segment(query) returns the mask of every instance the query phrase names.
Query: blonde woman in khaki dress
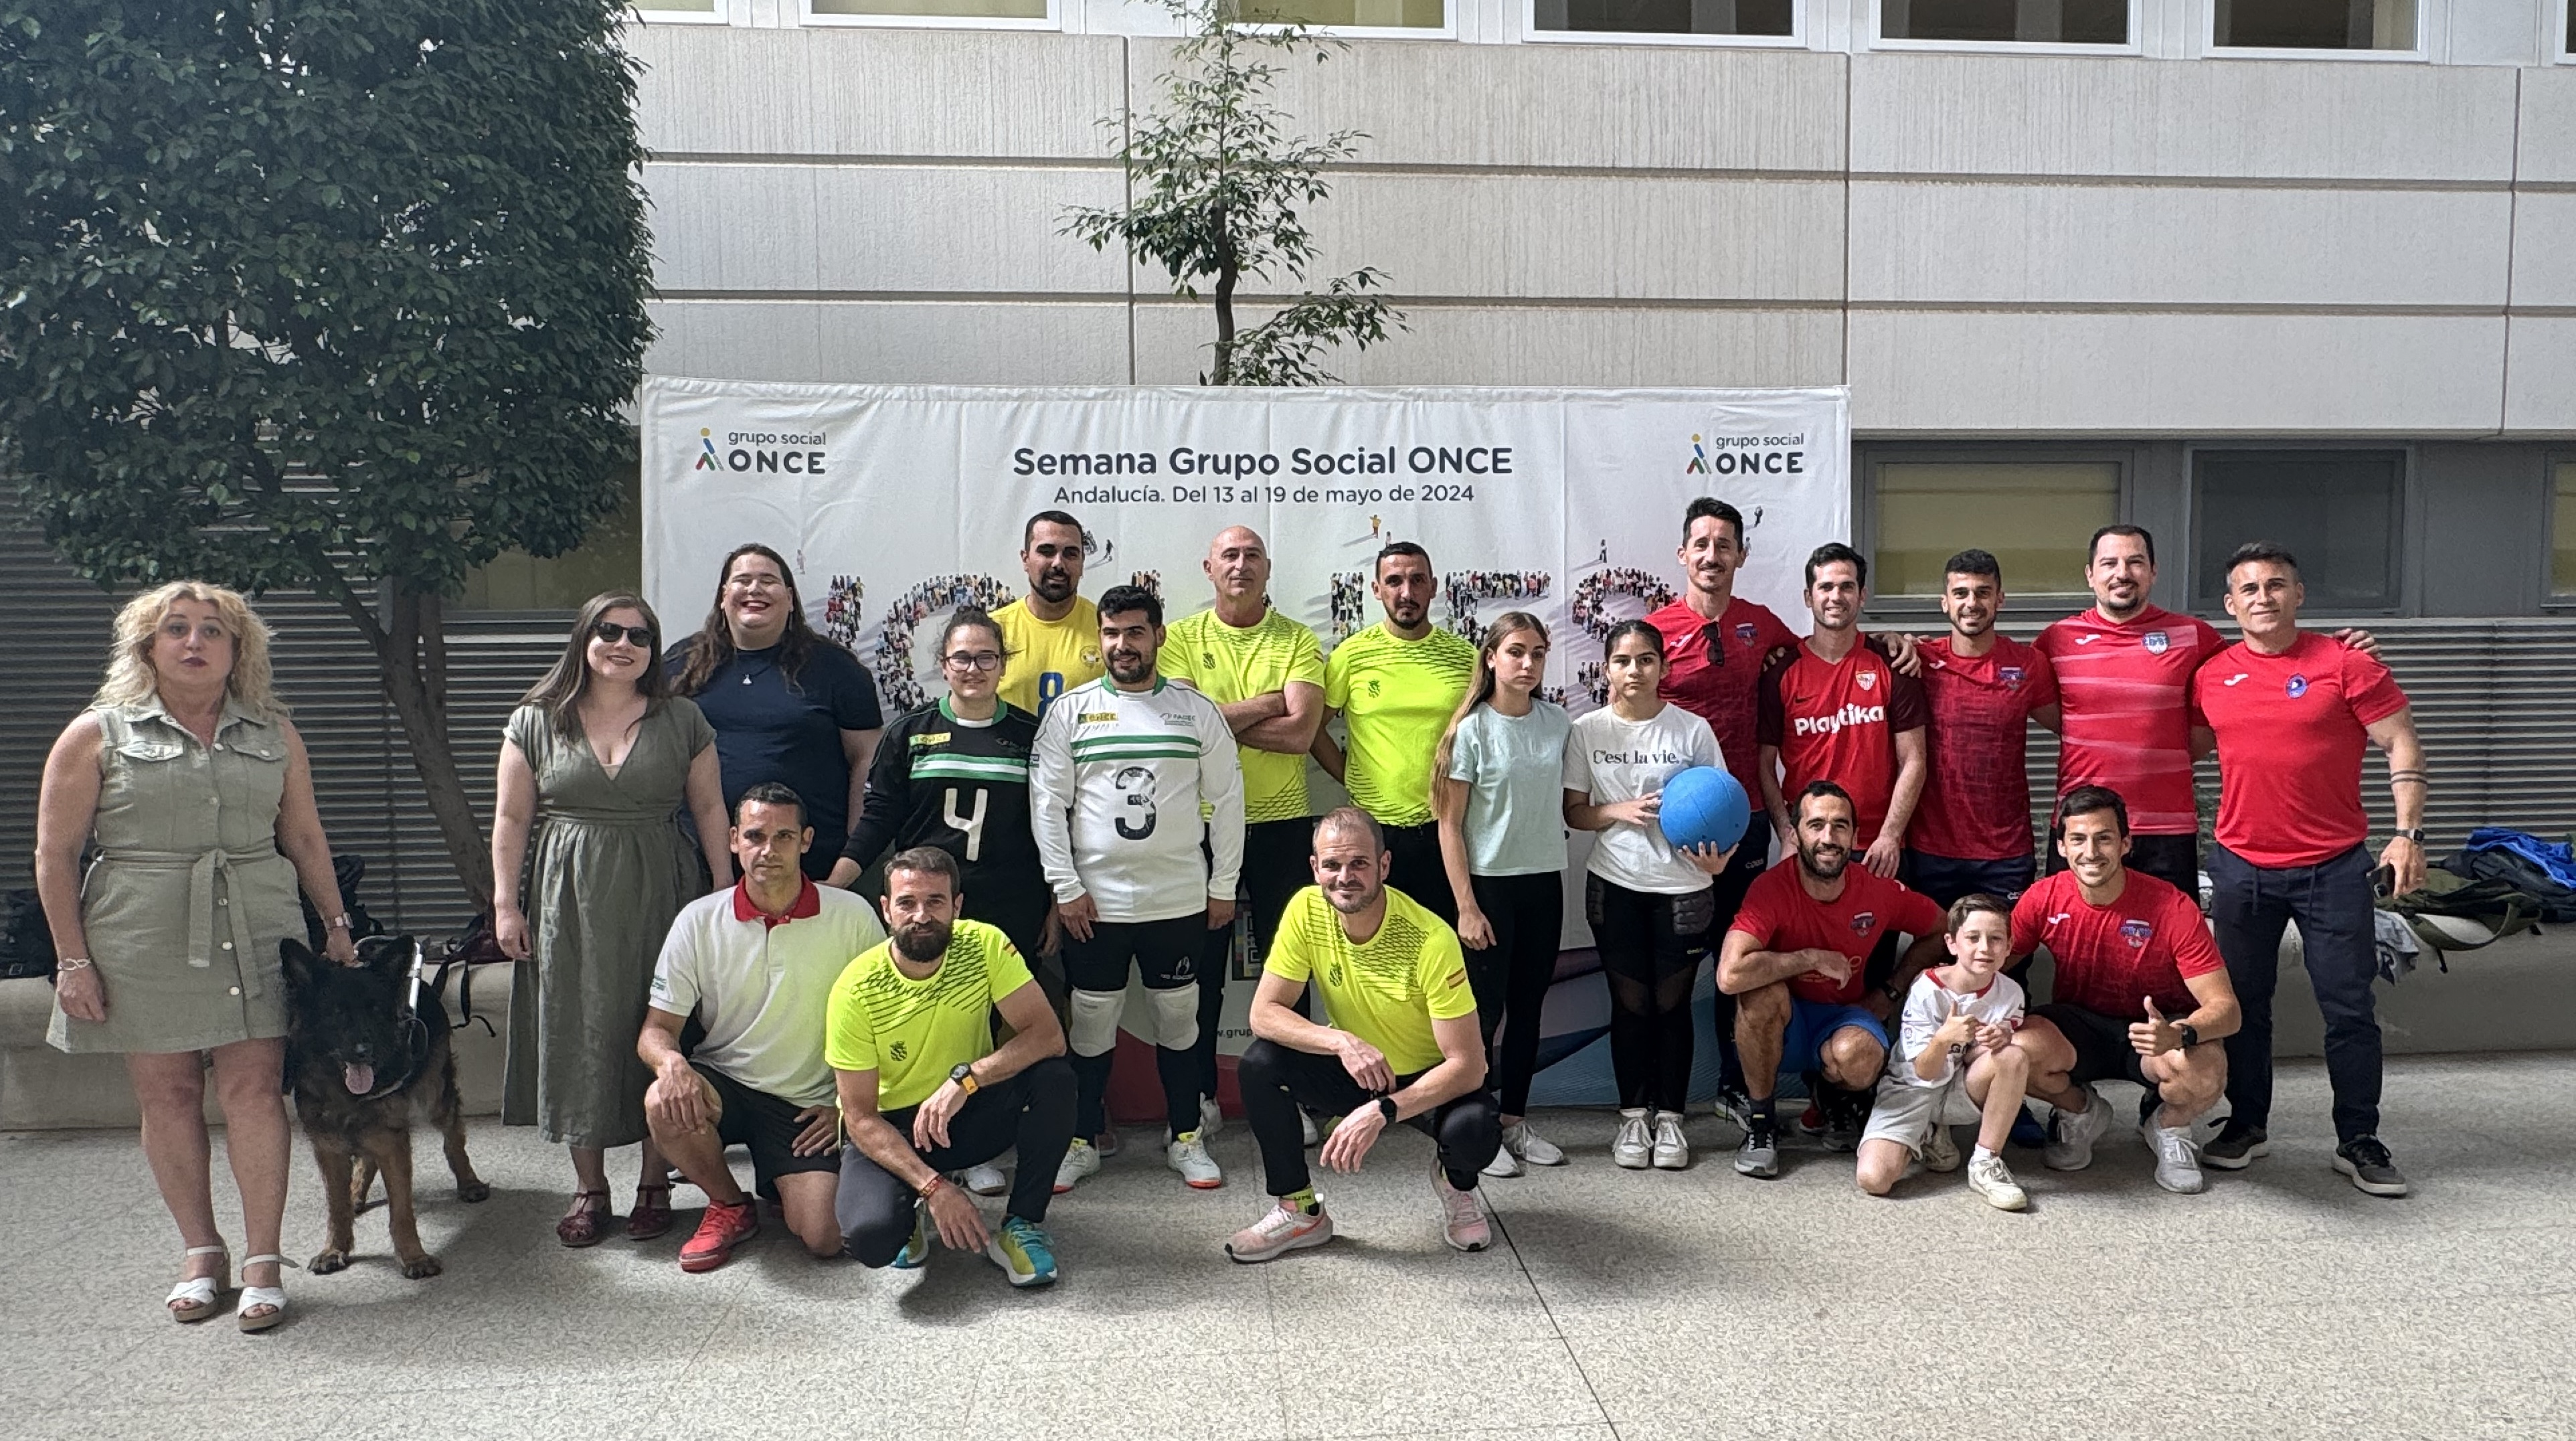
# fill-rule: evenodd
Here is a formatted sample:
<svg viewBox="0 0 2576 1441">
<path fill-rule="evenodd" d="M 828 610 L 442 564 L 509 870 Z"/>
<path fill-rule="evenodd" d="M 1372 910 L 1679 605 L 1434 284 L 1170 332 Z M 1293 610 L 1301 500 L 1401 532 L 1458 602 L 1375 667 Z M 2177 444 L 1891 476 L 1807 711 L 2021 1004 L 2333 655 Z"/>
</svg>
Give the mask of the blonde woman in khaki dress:
<svg viewBox="0 0 2576 1441">
<path fill-rule="evenodd" d="M 559 660 L 510 716 L 499 758 L 493 842 L 496 939 L 516 961 L 503 1115 L 505 1124 L 537 1124 L 544 1139 L 569 1145 L 577 1193 L 556 1231 L 564 1246 L 592 1246 L 613 1217 L 604 1152 L 640 1143 L 642 1172 L 626 1231 L 632 1240 L 652 1239 L 671 1228 L 668 1170 L 649 1136 L 642 1102 L 653 1076 L 637 1052 L 656 960 L 673 919 L 703 881 L 674 816 L 686 805 L 717 889 L 733 883 L 714 732 L 693 701 L 672 695 L 659 660 L 659 623 L 639 596 L 610 592 L 588 602 Z"/>
<path fill-rule="evenodd" d="M 49 1042 L 66 1053 L 123 1052 L 141 1109 L 143 1150 L 188 1250 L 167 1309 L 182 1323 L 211 1317 L 229 1280 L 229 1257 L 214 1214 L 203 1102 L 209 1071 L 225 1123 L 227 1157 L 242 1201 L 247 1248 L 236 1315 L 243 1331 L 266 1330 L 284 1320 L 280 1243 L 291 1137 L 281 1095 L 287 1004 L 278 943 L 304 934 L 297 883 L 329 923 L 326 951 L 344 965 L 356 960 L 301 739 L 272 692 L 267 629 L 235 591 L 180 581 L 139 596 L 121 610 L 106 678 L 92 706 L 63 731 L 45 765 L 36 858 L 38 890 L 60 961 Z M 79 860 L 93 837 L 100 853 L 84 877 Z"/>
</svg>

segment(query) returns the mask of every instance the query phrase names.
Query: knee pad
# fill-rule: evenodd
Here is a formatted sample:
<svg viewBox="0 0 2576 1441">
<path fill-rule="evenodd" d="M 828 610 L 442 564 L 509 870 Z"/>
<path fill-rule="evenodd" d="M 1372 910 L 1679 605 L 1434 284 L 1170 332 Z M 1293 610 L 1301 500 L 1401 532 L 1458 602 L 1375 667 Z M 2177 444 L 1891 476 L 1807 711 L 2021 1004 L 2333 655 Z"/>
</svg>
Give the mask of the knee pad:
<svg viewBox="0 0 2576 1441">
<path fill-rule="evenodd" d="M 1095 1057 L 1107 1054 L 1114 1049 L 1124 1000 L 1124 992 L 1090 991 L 1076 988 L 1070 994 L 1068 1034 L 1069 1049 L 1077 1056 Z"/>
<path fill-rule="evenodd" d="M 1199 988 L 1194 984 L 1149 992 L 1157 1027 L 1157 1044 L 1169 1050 L 1185 1050 L 1196 1044 L 1199 1032 Z"/>
</svg>

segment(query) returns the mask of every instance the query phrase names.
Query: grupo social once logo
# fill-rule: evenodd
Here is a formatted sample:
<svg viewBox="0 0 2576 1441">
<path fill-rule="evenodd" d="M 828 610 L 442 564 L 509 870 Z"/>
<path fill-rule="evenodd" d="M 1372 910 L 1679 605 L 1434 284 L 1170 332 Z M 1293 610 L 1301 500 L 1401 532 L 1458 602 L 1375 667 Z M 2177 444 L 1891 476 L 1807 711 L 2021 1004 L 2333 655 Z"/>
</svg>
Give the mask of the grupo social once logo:
<svg viewBox="0 0 2576 1441">
<path fill-rule="evenodd" d="M 825 434 L 819 433 L 729 431 L 724 449 L 719 450 L 711 427 L 700 427 L 701 450 L 692 470 L 745 474 L 767 473 L 812 476 L 825 475 Z"/>
</svg>

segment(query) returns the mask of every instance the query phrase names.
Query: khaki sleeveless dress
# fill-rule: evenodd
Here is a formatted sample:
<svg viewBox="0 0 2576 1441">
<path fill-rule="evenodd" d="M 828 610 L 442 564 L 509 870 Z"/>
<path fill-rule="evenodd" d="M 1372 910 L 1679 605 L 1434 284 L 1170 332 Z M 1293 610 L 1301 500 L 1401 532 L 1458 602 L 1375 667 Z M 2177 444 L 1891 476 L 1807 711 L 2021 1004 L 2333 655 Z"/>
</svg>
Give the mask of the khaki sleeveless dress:
<svg viewBox="0 0 2576 1441">
<path fill-rule="evenodd" d="M 672 920 L 704 883 L 694 849 L 678 825 L 690 762 L 714 741 L 714 732 L 693 701 L 670 697 L 647 714 L 633 747 L 613 777 L 597 762 L 583 736 L 561 737 L 538 708 L 522 705 L 510 716 L 505 733 L 529 760 L 539 797 L 524 875 L 524 901 L 534 958 L 515 967 L 503 1106 L 504 1124 L 536 1124 L 547 1141 L 602 1149 L 634 1144 L 647 1138 L 642 1099 L 653 1077 L 636 1052 L 655 965 Z"/>
<path fill-rule="evenodd" d="M 306 937 L 293 865 L 277 851 L 275 836 L 290 758 L 284 728 L 227 700 L 211 747 L 202 743 L 155 701 L 100 709 L 102 786 L 93 827 L 100 854 L 83 879 L 82 914 L 91 956 L 103 988 L 108 1018 L 98 1024 L 69 1018 L 56 1004 L 48 1029 L 48 1043 L 65 1052 L 185 1052 L 286 1034 L 287 1006 L 279 950 L 281 939 Z"/>
</svg>

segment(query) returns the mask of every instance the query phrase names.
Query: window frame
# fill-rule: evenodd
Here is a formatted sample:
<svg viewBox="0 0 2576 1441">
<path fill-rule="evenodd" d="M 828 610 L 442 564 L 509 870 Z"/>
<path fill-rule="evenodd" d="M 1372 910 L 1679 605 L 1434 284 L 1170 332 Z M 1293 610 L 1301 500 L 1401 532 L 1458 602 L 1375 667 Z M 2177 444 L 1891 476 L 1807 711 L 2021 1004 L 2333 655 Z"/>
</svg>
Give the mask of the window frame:
<svg viewBox="0 0 2576 1441">
<path fill-rule="evenodd" d="M 2562 65 L 2576 65 L 2576 0 L 2559 0 L 2555 10 L 2555 24 L 2547 39 L 2546 52 L 2551 56 L 2551 63 Z"/>
<path fill-rule="evenodd" d="M 1867 0 L 1867 31 L 1862 48 L 1869 51 L 2111 57 L 2144 55 L 2143 15 L 2145 0 L 2125 0 L 2128 40 L 2119 44 L 2095 44 L 2089 43 L 1910 39 L 1884 36 L 1884 0 Z"/>
<path fill-rule="evenodd" d="M 2040 446 L 1970 442 L 1948 443 L 1865 443 L 1855 447 L 1854 546 L 1869 558 L 1874 578 L 1880 570 L 1879 498 L 1881 469 L 1888 464 L 2019 464 L 2114 465 L 2118 470 L 2113 523 L 2134 523 L 2142 458 L 2136 445 L 2115 443 Z M 2008 575 L 2002 620 L 2056 619 L 2094 603 L 2090 591 L 2015 591 Z M 1944 622 L 1938 596 L 1882 596 L 1873 587 L 1865 607 L 1865 619 Z"/>
<path fill-rule="evenodd" d="M 712 0 L 712 10 L 706 12 L 660 9 L 652 5 L 649 0 L 630 0 L 626 11 L 635 23 L 650 25 L 730 25 L 734 21 L 731 12 L 734 0 Z"/>
<path fill-rule="evenodd" d="M 1520 42 L 1538 44 L 1648 45 L 1699 48 L 1737 48 L 1783 50 L 1807 49 L 1807 0 L 1793 0 L 1791 7 L 1792 30 L 1788 36 L 1758 35 L 1705 35 L 1693 33 L 1568 30 L 1541 30 L 1535 23 L 1536 0 L 1516 0 Z M 1458 0 L 1449 0 L 1453 13 Z"/>
<path fill-rule="evenodd" d="M 2435 0 L 2417 0 L 2414 46 L 2408 50 L 2333 48 L 2219 46 L 2215 38 L 2217 0 L 2195 0 L 2199 15 L 2193 30 L 2197 59 L 2306 60 L 2357 61 L 2373 63 L 2431 63 L 2430 31 Z"/>
<path fill-rule="evenodd" d="M 2402 618 L 2421 614 L 2421 495 L 2418 480 L 2419 457 L 2414 442 L 2364 439 L 2217 439 L 2193 440 L 2184 446 L 2182 476 L 2183 538 L 2185 563 L 2181 596 L 2183 608 L 2223 625 L 2228 621 L 2222 601 L 2204 610 L 2198 589 L 2202 564 L 2224 564 L 2225 556 L 2203 557 L 2199 543 L 2200 496 L 2198 457 L 2205 452 L 2236 453 L 2270 451 L 2307 454 L 2331 452 L 2385 452 L 2399 455 L 2391 551 L 2397 570 L 2389 604 L 2379 607 L 2334 607 L 2319 605 L 2303 608 L 2301 618 Z"/>
<path fill-rule="evenodd" d="M 1378 39 L 1459 40 L 1461 36 L 1459 13 L 1461 6 L 1475 0 L 1443 0 L 1444 25 L 1436 28 L 1392 26 L 1338 26 L 1310 25 L 1305 27 L 1306 34 L 1333 39 Z M 1239 28 L 1254 33 L 1277 34 L 1289 27 L 1283 24 L 1243 24 Z M 1050 0 L 1051 7 L 1063 0 Z"/>
<path fill-rule="evenodd" d="M 2542 457 L 2542 509 L 2540 573 L 2540 610 L 2546 614 L 2563 614 L 2576 611 L 2576 591 L 2559 592 L 2554 589 L 2553 569 L 2556 533 L 2562 505 L 2576 504 L 2576 493 L 2562 499 L 2559 492 L 2558 473 L 2562 468 L 2576 468 L 2576 449 L 2544 451 Z"/>
<path fill-rule="evenodd" d="M 1046 32 L 1064 31 L 1064 7 L 1068 0 L 1047 0 L 1046 16 L 1038 18 L 915 15 L 905 14 L 873 15 L 816 13 L 813 0 L 797 0 L 799 25 L 821 28 L 874 28 Z"/>
</svg>

